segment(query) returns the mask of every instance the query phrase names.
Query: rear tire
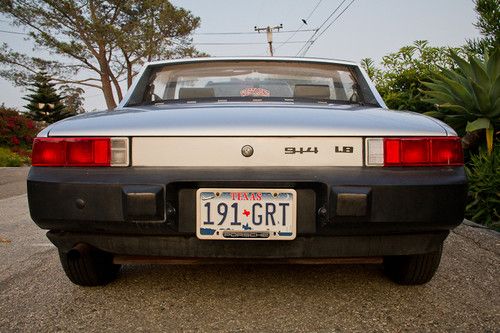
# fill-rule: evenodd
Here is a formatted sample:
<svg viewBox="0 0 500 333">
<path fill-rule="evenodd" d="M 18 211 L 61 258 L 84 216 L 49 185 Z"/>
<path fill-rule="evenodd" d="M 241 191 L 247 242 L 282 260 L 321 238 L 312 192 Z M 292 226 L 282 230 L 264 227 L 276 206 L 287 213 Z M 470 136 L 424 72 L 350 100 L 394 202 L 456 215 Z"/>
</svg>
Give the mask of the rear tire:
<svg viewBox="0 0 500 333">
<path fill-rule="evenodd" d="M 65 272 L 68 278 L 75 284 L 83 286 L 100 286 L 105 285 L 116 279 L 121 266 L 119 265 L 113 264 L 113 256 L 106 252 L 101 251 L 84 244 L 79 244 L 73 249 L 67 252 L 59 250 L 60 261 Z"/>
<path fill-rule="evenodd" d="M 387 276 L 396 283 L 403 285 L 418 285 L 427 283 L 431 280 L 438 268 L 441 258 L 443 245 L 441 244 L 438 250 L 430 253 L 413 255 L 397 256 L 388 256 L 384 258 L 384 270 Z"/>
</svg>

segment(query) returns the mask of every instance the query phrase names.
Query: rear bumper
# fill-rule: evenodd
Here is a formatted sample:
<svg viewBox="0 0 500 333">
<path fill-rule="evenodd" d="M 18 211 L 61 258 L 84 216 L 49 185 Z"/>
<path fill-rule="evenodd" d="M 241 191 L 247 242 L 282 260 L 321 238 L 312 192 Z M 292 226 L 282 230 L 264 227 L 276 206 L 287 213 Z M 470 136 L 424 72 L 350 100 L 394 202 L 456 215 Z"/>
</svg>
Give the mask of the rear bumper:
<svg viewBox="0 0 500 333">
<path fill-rule="evenodd" d="M 440 245 L 448 235 L 447 231 L 400 235 L 330 236 L 300 236 L 292 241 L 237 241 L 233 240 L 215 241 L 200 240 L 195 237 L 169 236 L 127 235 L 86 233 L 79 233 L 59 231 L 48 231 L 47 236 L 61 251 L 68 251 L 78 243 L 84 243 L 104 251 L 121 255 L 176 258 L 237 258 L 254 259 L 313 258 L 364 257 L 426 253 L 437 251 Z"/>
<path fill-rule="evenodd" d="M 32 219 L 42 228 L 51 230 L 48 236 L 58 247 L 67 248 L 79 242 L 85 242 L 104 250 L 119 254 L 185 257 L 309 257 L 370 256 L 396 254 L 423 253 L 434 250 L 446 237 L 449 230 L 461 223 L 464 211 L 467 186 L 464 170 L 460 167 L 418 168 L 386 168 L 336 167 L 304 168 L 121 168 L 51 168 L 33 167 L 28 177 L 28 198 Z M 195 238 L 195 192 L 199 187 L 244 188 L 293 188 L 297 190 L 297 239 L 293 241 L 201 241 Z"/>
</svg>

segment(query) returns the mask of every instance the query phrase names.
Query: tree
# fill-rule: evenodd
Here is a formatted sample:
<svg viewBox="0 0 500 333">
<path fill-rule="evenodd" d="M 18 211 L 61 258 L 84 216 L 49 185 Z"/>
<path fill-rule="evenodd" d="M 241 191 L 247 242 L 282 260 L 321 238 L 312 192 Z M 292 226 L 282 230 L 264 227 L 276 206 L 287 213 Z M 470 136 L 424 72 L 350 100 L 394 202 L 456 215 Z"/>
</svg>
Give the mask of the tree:
<svg viewBox="0 0 500 333">
<path fill-rule="evenodd" d="M 74 115 L 80 114 L 85 112 L 84 105 L 83 107 L 84 99 L 82 95 L 85 91 L 81 88 L 76 88 L 72 86 L 67 85 L 63 85 L 59 87 L 63 99 L 62 102 L 68 113 Z"/>
<path fill-rule="evenodd" d="M 28 88 L 32 93 L 23 98 L 29 102 L 25 107 L 28 111 L 28 117 L 36 121 L 43 121 L 49 124 L 73 115 L 66 110 L 62 102 L 63 99 L 54 88 L 55 84 L 50 82 L 50 79 L 45 72 L 39 72 L 35 77 L 32 86 L 34 88 Z"/>
<path fill-rule="evenodd" d="M 372 81 L 376 84 L 380 80 L 381 72 L 375 65 L 374 61 L 370 58 L 362 58 L 360 64 L 361 66 L 365 71 Z"/>
<path fill-rule="evenodd" d="M 382 63 L 383 70 L 376 68 L 372 60 L 368 58 L 362 60 L 362 65 L 374 81 L 378 90 L 382 96 L 388 107 L 392 109 L 413 111 L 422 113 L 436 109 L 434 105 L 424 100 L 426 96 L 421 92 L 426 89 L 421 82 L 427 80 L 442 67 L 448 68 L 454 65 L 447 52 L 451 48 L 441 47 L 433 47 L 429 46 L 427 41 L 421 40 L 417 40 L 411 45 L 402 47 L 399 51 L 387 55 L 382 58 Z M 459 52 L 458 48 L 453 50 Z"/>
<path fill-rule="evenodd" d="M 452 51 L 450 55 L 457 67 L 453 69 L 442 68 L 441 72 L 433 75 L 430 82 L 423 83 L 429 90 L 423 92 L 429 96 L 427 101 L 439 106 L 438 111 L 428 114 L 442 119 L 457 129 L 465 128 L 466 132 L 473 132 L 484 129 L 488 152 L 490 155 L 494 145 L 495 128 L 500 128 L 500 45 L 490 54 L 486 53 L 482 60 L 470 55 L 466 61 Z"/>
<path fill-rule="evenodd" d="M 0 49 L 0 63 L 7 65 L 8 69 L 0 72 L 2 76 L 18 84 L 26 83 L 34 74 L 33 68 L 42 68 L 48 72 L 56 84 L 74 84 L 101 89 L 103 93 L 108 109 L 116 108 L 116 100 L 121 100 L 123 95 L 120 83 L 123 79 L 130 86 L 139 66 L 146 61 L 161 59 L 201 55 L 193 47 L 189 36 L 199 25 L 200 19 L 184 9 L 176 7 L 166 0 L 13 0 L 0 0 L 0 11 L 13 19 L 14 24 L 28 29 L 30 37 L 38 48 L 47 50 L 54 54 L 63 56 L 67 61 L 63 62 L 32 57 L 16 52 L 4 44 Z M 88 77 L 75 78 L 78 73 L 86 73 Z"/>
<path fill-rule="evenodd" d="M 478 28 L 483 37 L 478 39 L 468 40 L 465 46 L 466 50 L 479 56 L 483 55 L 485 51 L 489 52 L 495 49 L 500 43 L 500 2 L 497 0 L 475 0 L 475 10 L 478 15 L 477 21 L 474 25 Z"/>
</svg>

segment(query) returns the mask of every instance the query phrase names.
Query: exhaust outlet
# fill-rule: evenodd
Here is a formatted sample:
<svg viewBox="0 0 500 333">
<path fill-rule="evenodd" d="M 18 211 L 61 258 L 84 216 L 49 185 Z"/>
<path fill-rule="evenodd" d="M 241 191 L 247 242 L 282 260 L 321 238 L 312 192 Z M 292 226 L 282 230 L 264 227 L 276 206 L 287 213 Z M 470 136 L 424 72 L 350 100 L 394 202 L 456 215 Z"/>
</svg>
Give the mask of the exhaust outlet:
<svg viewBox="0 0 500 333">
<path fill-rule="evenodd" d="M 90 253 L 92 251 L 92 247 L 90 245 L 83 243 L 78 243 L 78 244 L 73 247 L 73 248 L 69 250 L 67 255 L 69 259 L 76 260 L 80 258 L 80 257 Z"/>
</svg>

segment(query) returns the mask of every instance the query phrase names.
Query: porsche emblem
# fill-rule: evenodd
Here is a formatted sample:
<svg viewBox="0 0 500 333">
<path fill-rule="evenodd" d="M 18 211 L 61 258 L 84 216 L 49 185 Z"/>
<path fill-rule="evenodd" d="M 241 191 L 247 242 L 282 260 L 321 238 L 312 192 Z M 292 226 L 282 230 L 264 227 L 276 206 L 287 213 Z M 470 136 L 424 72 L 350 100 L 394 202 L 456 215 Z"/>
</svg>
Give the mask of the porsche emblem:
<svg viewBox="0 0 500 333">
<path fill-rule="evenodd" d="M 253 155 L 254 151 L 253 147 L 249 145 L 246 145 L 242 147 L 241 152 L 244 157 L 251 157 Z"/>
</svg>

